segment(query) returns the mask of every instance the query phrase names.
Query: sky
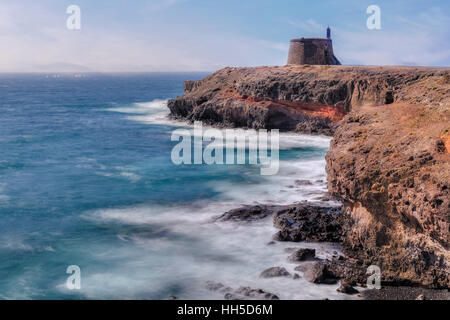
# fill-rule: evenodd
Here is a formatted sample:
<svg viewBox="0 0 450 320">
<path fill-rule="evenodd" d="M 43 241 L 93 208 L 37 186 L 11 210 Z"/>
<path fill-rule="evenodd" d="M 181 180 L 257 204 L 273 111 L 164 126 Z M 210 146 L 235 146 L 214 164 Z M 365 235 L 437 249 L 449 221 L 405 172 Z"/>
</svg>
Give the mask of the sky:
<svg viewBox="0 0 450 320">
<path fill-rule="evenodd" d="M 136 72 L 159 71 L 211 71 L 227 66 L 285 65 L 290 39 L 298 37 L 324 37 L 328 25 L 331 29 L 335 56 L 344 64 L 361 65 L 403 65 L 450 66 L 450 0 L 425 1 L 411 0 L 386 1 L 376 0 L 315 0 L 121 0 L 0 0 L 0 72 Z M 66 12 L 69 5 L 78 5 L 81 11 L 81 30 L 69 30 L 65 24 L 69 16 Z M 381 30 L 368 30 L 366 21 L 370 15 L 366 12 L 368 5 L 378 5 L 381 11 Z"/>
</svg>

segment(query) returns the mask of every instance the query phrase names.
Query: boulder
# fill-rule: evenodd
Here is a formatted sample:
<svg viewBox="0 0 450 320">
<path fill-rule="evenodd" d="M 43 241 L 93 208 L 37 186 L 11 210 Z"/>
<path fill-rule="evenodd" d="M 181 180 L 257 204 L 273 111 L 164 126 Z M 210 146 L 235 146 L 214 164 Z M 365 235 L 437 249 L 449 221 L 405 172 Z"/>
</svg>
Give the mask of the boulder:
<svg viewBox="0 0 450 320">
<path fill-rule="evenodd" d="M 274 227 L 282 229 L 274 235 L 273 239 L 280 241 L 316 241 L 337 242 L 341 240 L 342 232 L 341 223 L 342 225 L 342 217 L 340 208 L 336 207 L 325 207 L 301 203 L 285 206 L 274 213 Z"/>
<path fill-rule="evenodd" d="M 337 281 L 336 277 L 328 270 L 327 265 L 321 262 L 318 262 L 314 264 L 304 272 L 303 278 L 310 282 L 320 284 L 335 284 Z"/>
<path fill-rule="evenodd" d="M 279 277 L 288 276 L 291 274 L 283 267 L 272 267 L 263 271 L 260 275 L 261 278 L 266 278 Z"/>
</svg>

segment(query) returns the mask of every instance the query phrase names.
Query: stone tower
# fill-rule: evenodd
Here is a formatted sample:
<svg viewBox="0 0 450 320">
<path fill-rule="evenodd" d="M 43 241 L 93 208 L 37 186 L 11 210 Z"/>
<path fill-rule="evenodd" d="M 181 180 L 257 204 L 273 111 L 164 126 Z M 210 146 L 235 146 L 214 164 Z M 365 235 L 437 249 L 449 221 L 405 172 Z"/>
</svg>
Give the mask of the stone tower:
<svg viewBox="0 0 450 320">
<path fill-rule="evenodd" d="M 327 29 L 327 38 L 298 38 L 290 40 L 290 45 L 287 64 L 290 65 L 301 65 L 305 64 L 316 65 L 340 65 L 340 63 L 334 55 L 331 37 L 331 31 L 329 27 Z"/>
</svg>

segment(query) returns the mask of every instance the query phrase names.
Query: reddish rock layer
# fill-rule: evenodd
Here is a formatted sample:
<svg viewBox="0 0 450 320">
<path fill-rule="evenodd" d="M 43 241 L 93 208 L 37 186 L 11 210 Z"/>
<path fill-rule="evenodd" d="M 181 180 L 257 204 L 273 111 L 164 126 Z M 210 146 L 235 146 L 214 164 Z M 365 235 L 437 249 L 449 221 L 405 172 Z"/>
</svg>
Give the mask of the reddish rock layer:
<svg viewBox="0 0 450 320">
<path fill-rule="evenodd" d="M 377 67 L 329 66 L 284 66 L 278 67 L 231 68 L 223 69 L 199 81 L 185 81 L 185 95 L 169 101 L 168 105 L 172 116 L 184 118 L 192 121 L 200 120 L 213 124 L 235 127 L 264 128 L 271 129 L 275 128 L 285 131 L 295 130 L 308 133 L 332 134 L 338 121 L 349 111 L 364 105 L 388 104 L 397 101 L 405 101 L 419 103 L 431 100 L 438 106 L 449 92 L 443 91 L 434 91 L 433 84 L 436 79 L 441 79 L 448 71 L 437 68 Z M 419 89 L 420 95 L 414 94 Z M 430 90 L 425 92 L 424 88 Z"/>
</svg>

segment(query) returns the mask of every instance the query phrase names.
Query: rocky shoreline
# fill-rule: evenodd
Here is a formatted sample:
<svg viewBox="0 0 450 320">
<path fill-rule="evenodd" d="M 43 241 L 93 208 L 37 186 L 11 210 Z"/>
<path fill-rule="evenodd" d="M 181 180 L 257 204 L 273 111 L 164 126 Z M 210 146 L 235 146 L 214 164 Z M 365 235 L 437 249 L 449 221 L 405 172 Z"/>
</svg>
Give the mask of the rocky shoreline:
<svg viewBox="0 0 450 320">
<path fill-rule="evenodd" d="M 169 101 L 168 105 L 172 117 L 192 121 L 199 120 L 219 126 L 276 129 L 334 136 L 326 159 L 329 194 L 342 203 L 342 207 L 323 207 L 323 203 L 299 203 L 286 206 L 266 205 L 248 206 L 230 211 L 216 218 L 215 222 L 243 223 L 273 217 L 275 227 L 280 230 L 274 236 L 274 241 L 340 242 L 344 254 L 325 261 L 315 258 L 312 252 L 301 251 L 291 252 L 289 258 L 299 263 L 298 274 L 288 275 L 278 266 L 261 272 L 266 275 L 302 277 L 313 283 L 341 283 L 340 292 L 359 295 L 368 299 L 449 299 L 450 275 L 450 84 L 450 68 L 319 66 L 306 66 L 244 68 L 225 68 L 199 81 L 186 81 L 185 95 Z M 261 289 L 244 288 L 224 290 L 224 298 L 277 298 L 276 294 L 267 293 Z M 360 294 L 355 287 L 365 287 L 367 278 L 367 268 L 372 264 L 381 268 L 382 290 L 363 290 Z"/>
<path fill-rule="evenodd" d="M 294 281 L 301 278 L 314 284 L 329 285 L 339 283 L 338 292 L 361 299 L 376 300 L 450 300 L 450 293 L 446 288 L 434 289 L 429 289 L 423 286 L 417 287 L 405 286 L 400 283 L 384 282 L 381 289 L 367 289 L 367 266 L 356 259 L 336 252 L 331 259 L 322 259 L 316 256 L 316 250 L 309 248 L 288 248 L 283 249 L 286 254 L 286 261 L 296 263 L 295 272 L 291 273 L 281 266 L 274 266 L 261 271 L 260 278 L 289 278 Z M 213 223 L 250 223 L 264 219 L 272 219 L 274 227 L 280 230 L 272 236 L 274 240 L 266 245 L 275 245 L 278 241 L 301 242 L 332 242 L 341 243 L 345 242 L 346 232 L 342 227 L 346 224 L 344 219 L 352 219 L 342 211 L 345 206 L 323 206 L 323 203 L 314 203 L 305 202 L 288 205 L 258 205 L 246 206 L 228 211 L 212 220 Z M 241 286 L 236 289 L 220 282 L 208 281 L 205 286 L 208 290 L 222 294 L 225 300 L 279 300 L 279 294 L 253 288 Z"/>
</svg>

